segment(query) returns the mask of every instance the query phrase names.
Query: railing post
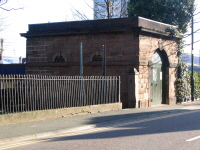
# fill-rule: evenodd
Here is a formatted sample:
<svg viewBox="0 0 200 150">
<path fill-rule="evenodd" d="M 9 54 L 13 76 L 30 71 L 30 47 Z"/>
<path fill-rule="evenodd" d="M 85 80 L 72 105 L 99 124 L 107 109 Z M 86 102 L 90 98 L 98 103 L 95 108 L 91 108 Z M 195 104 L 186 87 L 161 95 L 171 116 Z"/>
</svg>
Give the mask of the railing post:
<svg viewBox="0 0 200 150">
<path fill-rule="evenodd" d="M 102 79 L 103 83 L 103 104 L 107 103 L 106 102 L 106 98 L 107 90 L 107 85 L 106 87 L 107 81 L 106 82 L 107 77 L 105 76 L 102 77 L 103 81 Z"/>
<path fill-rule="evenodd" d="M 82 41 L 80 44 L 80 50 L 79 48 L 80 56 L 80 79 L 79 77 L 80 81 L 80 101 L 79 105 L 82 106 L 83 104 L 82 105 L 83 101 L 82 103 L 83 99 L 82 101 L 83 89 L 83 82 L 82 84 L 83 80 L 82 82 L 83 77 L 82 79 L 83 73 L 83 62 L 82 49 Z"/>
<path fill-rule="evenodd" d="M 80 76 L 83 76 L 83 62 L 82 49 L 82 41 L 80 44 L 80 50 L 79 48 L 80 56 Z"/>
<path fill-rule="evenodd" d="M 83 77 L 81 75 L 79 79 L 80 79 L 80 106 L 83 106 L 83 96 L 82 98 L 83 94 Z"/>
<path fill-rule="evenodd" d="M 103 76 L 106 76 L 106 47 L 107 46 L 103 45 L 103 55 L 102 64 L 103 72 Z"/>
<path fill-rule="evenodd" d="M 118 78 L 118 100 L 119 104 L 121 100 L 120 99 L 120 89 L 121 91 L 120 86 L 120 81 L 121 83 L 120 79 L 120 75 Z"/>
</svg>

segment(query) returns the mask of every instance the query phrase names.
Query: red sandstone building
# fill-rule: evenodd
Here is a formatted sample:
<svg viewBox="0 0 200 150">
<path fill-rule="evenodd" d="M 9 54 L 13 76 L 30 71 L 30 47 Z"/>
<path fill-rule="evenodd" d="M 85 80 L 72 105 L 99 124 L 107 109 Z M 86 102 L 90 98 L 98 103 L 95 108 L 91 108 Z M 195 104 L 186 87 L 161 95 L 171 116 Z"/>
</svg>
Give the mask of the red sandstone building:
<svg viewBox="0 0 200 150">
<path fill-rule="evenodd" d="M 121 100 L 123 104 L 123 107 L 150 107 L 151 105 L 162 104 L 176 104 L 175 90 L 176 70 L 178 61 L 177 52 L 178 50 L 176 42 L 181 38 L 176 37 L 172 37 L 164 30 L 171 25 L 169 25 L 139 17 L 132 18 L 126 18 L 112 19 L 65 22 L 56 23 L 36 24 L 29 25 L 29 32 L 20 35 L 27 38 L 27 66 L 26 70 L 28 74 L 57 75 L 75 76 L 79 74 L 79 46 L 82 41 L 83 47 L 83 63 L 84 61 L 83 72 L 84 76 L 102 76 L 102 62 L 100 61 L 102 57 L 102 45 L 106 45 L 107 64 L 106 71 L 108 76 L 121 76 Z"/>
</svg>

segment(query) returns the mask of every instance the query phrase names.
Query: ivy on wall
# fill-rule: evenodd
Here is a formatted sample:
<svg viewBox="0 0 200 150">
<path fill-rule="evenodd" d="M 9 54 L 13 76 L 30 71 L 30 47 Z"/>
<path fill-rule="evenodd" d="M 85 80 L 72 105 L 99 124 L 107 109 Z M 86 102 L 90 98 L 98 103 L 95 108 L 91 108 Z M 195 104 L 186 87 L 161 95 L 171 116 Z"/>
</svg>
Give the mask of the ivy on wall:
<svg viewBox="0 0 200 150">
<path fill-rule="evenodd" d="M 191 98 L 191 87 L 190 83 L 191 79 L 190 78 L 190 74 L 187 70 L 187 67 L 184 61 L 179 57 L 178 70 L 177 69 L 178 73 L 178 77 L 176 81 L 176 92 L 177 102 L 185 102 L 190 100 Z"/>
<path fill-rule="evenodd" d="M 188 68 L 186 64 L 182 59 L 180 56 L 182 55 L 184 46 L 184 42 L 183 40 L 179 40 L 177 43 L 178 47 L 178 54 L 177 52 L 178 58 L 177 76 L 176 83 L 176 94 L 177 102 L 183 102 L 190 101 L 191 99 L 191 71 L 188 71 Z M 194 92 L 194 97 L 195 99 L 200 98 L 200 72 L 193 72 L 194 76 L 194 87 L 195 91 Z M 176 36 L 180 36 L 180 34 L 177 29 L 172 27 L 169 27 L 165 29 L 166 33 L 169 33 L 169 36 L 175 37 Z"/>
<path fill-rule="evenodd" d="M 186 64 L 181 58 L 180 55 L 181 57 L 183 47 L 184 41 L 181 40 L 178 44 L 179 48 L 178 57 L 179 57 L 178 70 L 177 68 L 178 73 L 178 77 L 176 81 L 176 92 L 177 102 L 183 102 L 190 101 L 191 99 L 191 71 L 188 71 L 188 68 Z M 194 76 L 194 89 L 195 89 L 194 93 L 194 97 L 195 99 L 200 98 L 200 73 L 198 72 L 193 72 Z"/>
</svg>

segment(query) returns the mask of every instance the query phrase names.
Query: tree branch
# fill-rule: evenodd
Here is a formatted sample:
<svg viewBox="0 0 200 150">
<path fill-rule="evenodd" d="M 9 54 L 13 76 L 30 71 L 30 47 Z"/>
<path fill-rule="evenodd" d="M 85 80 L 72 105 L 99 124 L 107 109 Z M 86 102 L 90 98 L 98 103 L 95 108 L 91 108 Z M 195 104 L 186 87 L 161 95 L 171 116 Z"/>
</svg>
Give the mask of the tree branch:
<svg viewBox="0 0 200 150">
<path fill-rule="evenodd" d="M 3 11 L 8 11 L 17 10 L 24 9 L 22 8 L 13 8 L 7 9 L 9 8 L 4 8 L 3 5 L 4 5 L 9 1 L 7 0 L 0 0 L 0 9 L 5 10 Z"/>
<path fill-rule="evenodd" d="M 8 11 L 17 10 L 24 9 L 22 8 L 17 8 L 5 9 L 7 8 L 0 7 L 0 9 L 5 10 L 3 11 Z"/>
</svg>

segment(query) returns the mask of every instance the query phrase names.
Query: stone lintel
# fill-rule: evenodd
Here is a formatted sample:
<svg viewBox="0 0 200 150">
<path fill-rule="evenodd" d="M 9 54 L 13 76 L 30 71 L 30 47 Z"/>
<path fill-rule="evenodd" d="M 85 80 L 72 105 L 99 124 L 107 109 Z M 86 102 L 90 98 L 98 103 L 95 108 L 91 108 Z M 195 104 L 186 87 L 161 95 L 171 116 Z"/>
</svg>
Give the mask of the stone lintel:
<svg viewBox="0 0 200 150">
<path fill-rule="evenodd" d="M 26 66 L 29 67 L 61 67 L 74 66 L 78 66 L 81 64 L 78 62 L 64 62 L 60 63 L 54 62 L 36 62 L 32 63 L 27 63 Z M 109 66 L 122 66 L 133 65 L 131 66 L 138 64 L 136 61 L 123 61 L 109 62 L 110 61 L 106 62 L 106 65 Z M 84 62 L 84 66 L 102 66 L 102 62 L 100 61 L 101 62 L 96 62 L 91 61 L 87 62 Z"/>
</svg>

